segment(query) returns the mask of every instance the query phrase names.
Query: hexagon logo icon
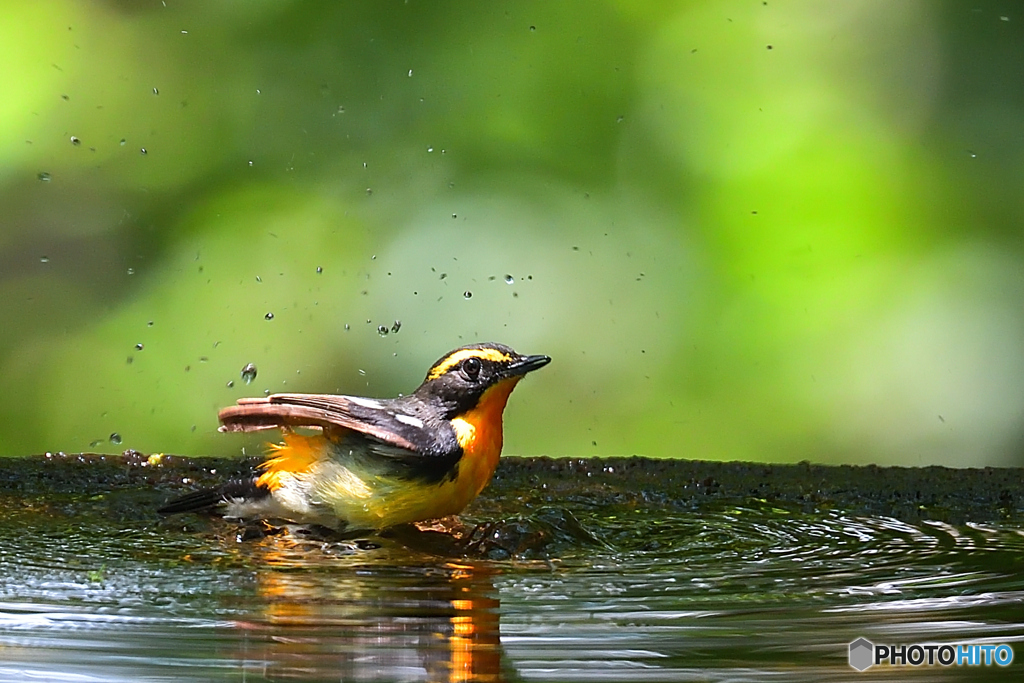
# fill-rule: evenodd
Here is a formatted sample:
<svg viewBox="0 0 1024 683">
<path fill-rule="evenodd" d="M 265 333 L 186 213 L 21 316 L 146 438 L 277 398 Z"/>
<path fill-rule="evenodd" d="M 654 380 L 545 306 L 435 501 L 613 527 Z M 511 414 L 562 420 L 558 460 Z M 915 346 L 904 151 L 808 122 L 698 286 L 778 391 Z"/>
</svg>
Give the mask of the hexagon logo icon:
<svg viewBox="0 0 1024 683">
<path fill-rule="evenodd" d="M 849 644 L 849 665 L 859 671 L 864 671 L 873 665 L 874 646 L 871 642 L 862 637 L 850 643 Z"/>
</svg>

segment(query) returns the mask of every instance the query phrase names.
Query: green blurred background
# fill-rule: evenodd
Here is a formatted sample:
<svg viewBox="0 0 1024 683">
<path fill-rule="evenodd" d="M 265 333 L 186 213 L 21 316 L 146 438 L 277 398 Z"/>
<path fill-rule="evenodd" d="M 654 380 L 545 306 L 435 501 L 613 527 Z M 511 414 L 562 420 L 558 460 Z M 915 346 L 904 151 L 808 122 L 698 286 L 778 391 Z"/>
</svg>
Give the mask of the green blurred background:
<svg viewBox="0 0 1024 683">
<path fill-rule="evenodd" d="M 0 6 L 0 454 L 134 449 L 197 455 L 252 452 L 262 439 L 216 434 L 216 410 L 240 397 L 278 391 L 336 392 L 383 396 L 412 391 L 435 359 L 463 343 L 493 339 L 555 360 L 518 388 L 506 416 L 506 453 L 586 456 L 620 454 L 698 458 L 968 466 L 1024 464 L 1024 17 L 1019 2 L 552 2 L 13 1 Z M 239 370 L 252 361 L 259 376 L 246 385 Z"/>
</svg>

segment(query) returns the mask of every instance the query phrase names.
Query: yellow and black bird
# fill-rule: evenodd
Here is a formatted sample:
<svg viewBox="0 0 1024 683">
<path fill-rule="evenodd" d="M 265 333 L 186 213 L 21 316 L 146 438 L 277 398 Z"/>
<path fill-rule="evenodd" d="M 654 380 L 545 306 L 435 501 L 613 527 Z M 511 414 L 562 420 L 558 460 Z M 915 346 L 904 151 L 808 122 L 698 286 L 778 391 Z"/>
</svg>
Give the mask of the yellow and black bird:
<svg viewBox="0 0 1024 683">
<path fill-rule="evenodd" d="M 172 501 L 158 511 L 165 514 L 219 508 L 226 517 L 276 519 L 320 525 L 344 531 L 373 530 L 456 514 L 469 504 L 491 480 L 502 448 L 502 414 L 511 391 L 523 376 L 550 363 L 548 355 L 520 355 L 508 347 L 494 342 L 464 346 L 445 355 L 430 368 L 423 383 L 410 395 L 387 399 L 325 394 L 276 394 L 260 398 L 245 398 L 219 412 L 222 432 L 243 432 L 279 428 L 283 433 L 284 443 L 271 445 L 271 453 L 257 475 L 245 480 L 233 480 L 218 488 L 197 491 Z M 317 432 L 307 435 L 296 433 L 293 428 L 306 428 Z"/>
</svg>

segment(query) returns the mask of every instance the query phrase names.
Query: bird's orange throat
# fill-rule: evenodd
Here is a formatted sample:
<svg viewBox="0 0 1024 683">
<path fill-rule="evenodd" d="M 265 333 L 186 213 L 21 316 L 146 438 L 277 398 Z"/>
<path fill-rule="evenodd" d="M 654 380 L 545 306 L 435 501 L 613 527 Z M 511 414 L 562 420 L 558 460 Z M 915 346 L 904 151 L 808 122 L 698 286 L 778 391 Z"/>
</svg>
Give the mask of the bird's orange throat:
<svg viewBox="0 0 1024 683">
<path fill-rule="evenodd" d="M 497 465 L 503 444 L 502 417 L 509 395 L 521 377 L 514 377 L 505 380 L 487 389 L 473 409 L 451 421 L 463 453 L 459 463 L 458 479 L 461 484 L 463 481 L 473 496 L 477 495 L 489 482 Z"/>
</svg>

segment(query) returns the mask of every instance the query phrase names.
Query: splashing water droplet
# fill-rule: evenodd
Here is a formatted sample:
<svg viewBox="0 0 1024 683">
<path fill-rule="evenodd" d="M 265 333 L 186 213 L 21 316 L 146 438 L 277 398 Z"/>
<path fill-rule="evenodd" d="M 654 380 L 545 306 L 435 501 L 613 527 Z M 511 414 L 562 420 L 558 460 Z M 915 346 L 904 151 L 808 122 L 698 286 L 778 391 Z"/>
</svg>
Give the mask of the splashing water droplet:
<svg viewBox="0 0 1024 683">
<path fill-rule="evenodd" d="M 140 152 L 143 155 L 147 155 L 148 153 L 146 149 L 147 148 L 142 148 L 141 147 Z"/>
<path fill-rule="evenodd" d="M 226 384 L 226 387 L 229 388 L 229 389 L 234 387 L 234 382 L 233 380 L 229 380 Z"/>
<path fill-rule="evenodd" d="M 110 433 L 109 439 L 110 443 L 117 445 L 122 444 L 122 438 L 120 434 L 116 432 Z"/>
<path fill-rule="evenodd" d="M 514 283 L 515 282 L 514 277 L 510 274 L 506 274 L 504 278 L 505 283 L 510 285 Z"/>
<path fill-rule="evenodd" d="M 37 176 L 38 180 L 45 182 L 49 182 L 53 176 L 48 172 L 40 172 Z"/>
<path fill-rule="evenodd" d="M 73 145 L 77 146 L 81 144 L 81 140 L 76 136 L 71 135 L 73 136 L 70 136 L 70 141 Z"/>
<path fill-rule="evenodd" d="M 463 295 L 465 299 L 469 299 L 472 298 L 472 292 L 467 290 L 468 291 L 465 291 Z"/>
<path fill-rule="evenodd" d="M 250 384 L 257 376 L 257 368 L 255 364 L 250 362 L 243 367 L 240 374 L 246 384 Z"/>
<path fill-rule="evenodd" d="M 142 343 L 138 343 L 136 344 L 135 345 L 135 349 L 140 351 L 143 350 L 144 346 Z"/>
<path fill-rule="evenodd" d="M 378 332 L 381 337 L 387 336 L 389 332 L 389 328 L 385 325 L 382 325 L 378 326 Z"/>
<path fill-rule="evenodd" d="M 266 312 L 265 318 L 266 320 L 270 320 L 274 319 L 274 315 L 272 312 L 268 312 L 267 314 Z"/>
<path fill-rule="evenodd" d="M 50 259 L 48 256 L 43 256 L 40 258 L 40 262 L 46 264 L 44 263 L 49 263 Z"/>
<path fill-rule="evenodd" d="M 401 324 L 402 324 L 400 320 L 395 320 L 392 326 L 391 331 L 391 332 L 396 333 L 401 329 Z"/>
<path fill-rule="evenodd" d="M 319 274 L 323 272 L 323 268 L 320 266 L 319 265 L 316 269 L 316 272 Z"/>
</svg>

